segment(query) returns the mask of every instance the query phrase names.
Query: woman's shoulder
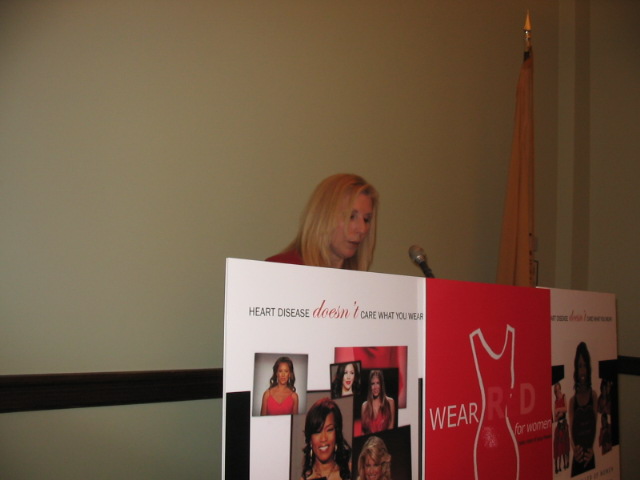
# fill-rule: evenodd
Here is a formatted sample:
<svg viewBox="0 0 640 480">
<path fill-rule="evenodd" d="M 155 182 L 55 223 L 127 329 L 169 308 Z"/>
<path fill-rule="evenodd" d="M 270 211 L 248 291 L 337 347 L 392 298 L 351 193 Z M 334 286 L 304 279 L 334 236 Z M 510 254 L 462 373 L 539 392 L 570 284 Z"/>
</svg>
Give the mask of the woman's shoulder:
<svg viewBox="0 0 640 480">
<path fill-rule="evenodd" d="M 293 264 L 300 265 L 305 265 L 300 254 L 297 250 L 288 250 L 290 251 L 283 252 L 267 258 L 266 261 L 270 262 L 281 263 Z"/>
</svg>

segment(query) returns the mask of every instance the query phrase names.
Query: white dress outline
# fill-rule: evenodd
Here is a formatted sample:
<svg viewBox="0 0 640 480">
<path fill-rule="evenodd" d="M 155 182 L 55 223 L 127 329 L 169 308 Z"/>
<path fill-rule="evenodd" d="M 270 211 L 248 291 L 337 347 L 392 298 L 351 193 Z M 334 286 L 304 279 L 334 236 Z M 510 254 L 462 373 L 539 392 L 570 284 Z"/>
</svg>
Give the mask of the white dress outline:
<svg viewBox="0 0 640 480">
<path fill-rule="evenodd" d="M 486 352 L 495 360 L 500 360 L 507 350 L 510 338 L 511 340 L 511 349 L 510 368 L 511 376 L 510 389 L 514 389 L 515 379 L 514 361 L 515 353 L 515 328 L 507 324 L 505 335 L 505 341 L 501 352 L 497 353 L 490 347 L 486 341 L 480 328 L 473 331 L 469 336 L 477 375 L 482 397 L 482 410 L 474 442 L 474 474 L 475 480 L 479 480 L 477 457 L 477 448 L 481 431 L 483 427 L 483 423 L 486 409 L 486 397 L 484 384 L 480 370 L 479 363 L 474 341 L 475 336 L 479 339 Z M 514 480 L 519 480 L 519 450 L 517 441 L 508 416 L 508 406 L 505 404 L 505 421 L 514 445 L 516 460 L 516 475 Z M 512 393 L 508 396 L 511 397 Z"/>
</svg>

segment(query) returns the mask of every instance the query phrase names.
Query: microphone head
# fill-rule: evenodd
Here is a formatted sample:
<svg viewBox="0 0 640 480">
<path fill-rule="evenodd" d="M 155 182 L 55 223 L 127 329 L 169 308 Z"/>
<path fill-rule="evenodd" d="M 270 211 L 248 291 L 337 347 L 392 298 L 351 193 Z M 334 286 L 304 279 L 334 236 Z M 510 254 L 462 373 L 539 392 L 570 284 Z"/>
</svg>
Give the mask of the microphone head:
<svg viewBox="0 0 640 480">
<path fill-rule="evenodd" d="M 412 260 L 413 261 L 417 264 L 419 264 L 426 261 L 426 254 L 423 248 L 417 245 L 412 245 L 409 249 L 409 255 Z"/>
</svg>

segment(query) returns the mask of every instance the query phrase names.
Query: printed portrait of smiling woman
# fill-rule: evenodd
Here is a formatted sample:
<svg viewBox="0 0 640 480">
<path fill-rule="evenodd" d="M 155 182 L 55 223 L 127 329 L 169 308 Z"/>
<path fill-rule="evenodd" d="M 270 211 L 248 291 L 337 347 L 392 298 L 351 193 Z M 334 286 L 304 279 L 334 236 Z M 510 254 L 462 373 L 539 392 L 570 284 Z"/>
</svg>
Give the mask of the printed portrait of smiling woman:
<svg viewBox="0 0 640 480">
<path fill-rule="evenodd" d="M 358 480 L 391 480 L 391 456 L 384 441 L 380 438 L 376 436 L 371 436 L 366 442 L 363 447 L 358 458 L 357 469 L 358 467 Z"/>
<path fill-rule="evenodd" d="M 360 385 L 360 362 L 352 362 L 348 363 L 338 364 L 335 375 L 332 381 L 332 398 L 341 398 L 347 396 L 357 395 L 359 393 Z"/>
<path fill-rule="evenodd" d="M 261 415 L 277 415 L 298 414 L 298 408 L 299 400 L 295 385 L 295 376 L 293 362 L 289 357 L 283 356 L 277 359 L 273 366 L 273 374 L 270 380 L 269 387 L 263 394 L 261 410 Z"/>
<path fill-rule="evenodd" d="M 305 445 L 303 449 L 303 464 L 301 480 L 325 479 L 330 480 L 351 480 L 351 448 L 343 436 L 343 423 L 342 414 L 337 404 L 329 398 L 322 398 L 313 404 L 306 415 L 304 432 L 305 438 Z"/>
<path fill-rule="evenodd" d="M 361 414 L 362 432 L 366 434 L 379 432 L 390 429 L 395 427 L 395 400 L 387 395 L 385 386 L 384 375 L 381 370 L 371 370 L 369 374 L 369 383 L 367 399 L 363 403 L 361 409 Z"/>
</svg>

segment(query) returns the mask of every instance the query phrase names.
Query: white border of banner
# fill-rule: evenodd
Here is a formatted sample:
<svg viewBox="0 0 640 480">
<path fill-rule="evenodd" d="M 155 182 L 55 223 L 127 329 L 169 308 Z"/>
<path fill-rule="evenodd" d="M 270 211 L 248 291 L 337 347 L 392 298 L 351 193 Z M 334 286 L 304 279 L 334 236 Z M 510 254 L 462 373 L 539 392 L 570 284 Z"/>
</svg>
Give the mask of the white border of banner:
<svg viewBox="0 0 640 480">
<path fill-rule="evenodd" d="M 255 353 L 274 353 L 308 355 L 308 368 L 306 372 L 307 391 L 330 390 L 328 369 L 335 359 L 335 347 L 372 346 L 408 346 L 407 379 L 407 406 L 398 413 L 398 426 L 411 425 L 412 478 L 422 478 L 418 470 L 420 419 L 418 379 L 424 377 L 423 369 L 425 298 L 425 280 L 421 278 L 280 264 L 238 259 L 227 259 L 225 318 L 225 342 L 223 396 L 223 412 L 226 412 L 226 394 L 230 392 L 253 391 Z M 290 478 L 290 458 L 289 449 L 291 416 L 258 417 L 251 416 L 251 478 Z M 299 314 L 312 316 L 321 305 L 326 318 L 286 317 L 278 315 L 288 308 Z M 348 318 L 328 318 L 332 309 L 336 313 L 343 314 Z M 223 413 L 223 439 L 228 427 Z M 225 446 L 223 441 L 223 476 L 225 469 Z M 380 312 L 386 312 L 390 318 L 380 319 Z M 261 395 L 264 388 L 251 395 Z"/>
</svg>

